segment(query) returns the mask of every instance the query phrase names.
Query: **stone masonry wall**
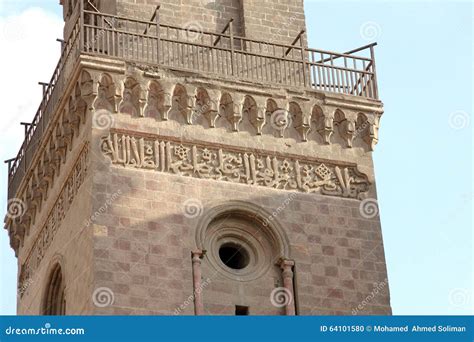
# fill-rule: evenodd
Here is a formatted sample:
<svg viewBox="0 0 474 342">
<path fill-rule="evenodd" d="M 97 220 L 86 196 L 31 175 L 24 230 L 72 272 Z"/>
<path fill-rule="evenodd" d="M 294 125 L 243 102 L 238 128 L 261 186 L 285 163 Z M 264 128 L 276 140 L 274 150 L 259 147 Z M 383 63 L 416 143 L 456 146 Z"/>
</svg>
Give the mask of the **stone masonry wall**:
<svg viewBox="0 0 474 342">
<path fill-rule="evenodd" d="M 150 19 L 157 4 L 161 3 L 160 16 L 162 23 L 197 29 L 201 27 L 205 30 L 220 33 L 231 17 L 234 19 L 234 33 L 250 38 L 278 42 L 285 44 L 290 44 L 300 31 L 306 28 L 303 4 L 303 0 L 282 0 L 278 1 L 268 0 L 208 0 L 190 1 L 182 0 L 178 2 L 174 0 L 119 0 L 117 4 L 117 12 L 121 15 L 136 17 L 146 20 Z"/>
<path fill-rule="evenodd" d="M 347 314 L 391 314 L 380 221 L 378 217 L 367 219 L 360 214 L 360 200 L 273 189 L 265 187 L 189 177 L 142 168 L 127 162 L 126 166 L 111 163 L 111 157 L 103 153 L 104 139 L 111 134 L 108 129 L 94 129 L 92 138 L 94 178 L 92 204 L 92 212 L 101 212 L 94 222 L 94 289 L 108 288 L 113 294 L 113 304 L 94 308 L 96 314 L 176 314 L 193 315 L 193 289 L 191 252 L 196 249 L 196 231 L 200 217 L 216 205 L 231 200 L 239 200 L 264 209 L 270 213 L 283 206 L 276 218 L 288 237 L 291 251 L 289 256 L 295 263 L 296 301 L 299 315 Z M 302 143 L 297 134 L 282 138 L 269 134 L 257 136 L 249 130 L 231 132 L 224 118 L 219 119 L 217 128 L 212 128 L 186 124 L 177 112 L 166 121 L 156 117 L 139 117 L 121 113 L 110 113 L 113 128 L 138 139 L 140 135 L 150 137 L 157 134 L 172 137 L 183 143 L 197 141 L 213 146 L 223 144 L 252 151 L 256 149 L 287 155 L 294 154 L 301 158 L 314 157 L 343 162 L 355 162 L 360 170 L 367 174 L 371 183 L 367 197 L 376 198 L 371 155 L 360 145 L 347 149 L 336 131 L 330 146 L 312 139 Z M 250 306 L 250 314 L 282 314 L 281 310 L 271 304 L 270 295 L 281 279 L 281 273 L 276 266 L 255 281 L 239 283 L 213 272 L 206 255 L 202 262 L 202 281 L 211 280 L 202 290 L 206 314 L 234 314 L 235 305 Z M 202 214 L 190 219 L 184 213 L 185 203 L 190 200 L 202 204 Z M 176 76 L 175 82 L 184 84 L 190 82 L 178 75 L 168 75 L 167 80 Z M 124 76 L 114 76 L 117 85 Z M 106 202 L 107 210 L 100 211 Z M 275 90 L 267 89 L 268 94 Z"/>
<path fill-rule="evenodd" d="M 151 20 L 156 6 L 160 4 L 160 19 L 162 23 L 199 31 L 221 32 L 231 18 L 233 18 L 234 34 L 248 38 L 284 44 L 291 44 L 300 31 L 306 28 L 303 0 L 201 0 L 195 1 L 179 0 L 115 0 L 96 3 L 99 10 L 104 13 L 134 18 L 146 21 Z M 64 37 L 68 38 L 77 18 L 76 13 L 79 9 L 79 2 L 74 2 L 75 7 L 71 15 L 65 17 Z M 69 3 L 65 6 L 65 10 L 70 7 Z"/>
<path fill-rule="evenodd" d="M 160 314 L 171 315 L 184 304 L 180 314 L 193 315 L 193 305 L 189 298 L 193 293 L 192 283 L 191 252 L 195 247 L 195 233 L 199 218 L 186 218 L 183 213 L 184 202 L 193 199 L 203 203 L 203 214 L 217 203 L 231 199 L 244 201 L 272 212 L 285 203 L 291 193 L 269 189 L 256 189 L 251 186 L 208 180 L 186 178 L 150 171 L 142 171 L 102 164 L 95 172 L 93 206 L 97 208 L 103 205 L 105 197 L 120 191 L 121 194 L 105 214 L 100 216 L 96 223 L 102 233 L 94 237 L 95 273 L 95 288 L 108 287 L 114 292 L 114 304 L 104 308 L 96 308 L 96 314 Z M 357 314 L 390 314 L 389 297 L 379 219 L 366 220 L 359 214 L 359 201 L 333 198 L 311 194 L 293 194 L 290 202 L 276 218 L 285 229 L 291 244 L 291 258 L 295 260 L 296 298 L 300 315 L 322 315 L 343 314 L 348 315 L 379 286 L 378 294 Z M 204 256 L 203 263 L 203 281 L 209 278 L 209 284 L 203 288 L 204 308 L 207 314 L 234 315 L 234 305 L 250 306 L 250 314 L 282 314 L 270 301 L 270 294 L 279 278 L 279 272 L 272 270 L 256 281 L 239 284 L 213 272 Z"/>
<path fill-rule="evenodd" d="M 201 117 L 187 125 L 179 108 L 171 107 L 169 120 L 163 120 L 160 115 L 142 117 L 131 107 L 145 105 L 144 100 L 135 102 L 134 97 L 123 102 L 122 94 L 127 94 L 124 74 L 101 63 L 89 71 L 95 83 L 104 75 L 101 68 L 117 71 L 111 78 L 114 83 L 110 85 L 93 83 L 89 89 L 99 89 L 98 103 L 87 97 L 96 106 L 112 106 L 110 110 L 99 110 L 110 126 L 100 129 L 101 120 L 88 111 L 84 128 L 62 170 L 71 170 L 79 152 L 79 146 L 89 140 L 90 156 L 88 175 L 67 212 L 31 281 L 19 303 L 19 314 L 39 314 L 50 264 L 58 258 L 62 263 L 66 281 L 67 314 L 193 314 L 193 289 L 191 252 L 197 248 L 196 235 L 199 219 L 218 204 L 233 200 L 242 201 L 271 213 L 278 211 L 275 220 L 279 223 L 288 239 L 290 247 L 289 257 L 295 262 L 295 299 L 299 314 L 391 314 L 381 229 L 379 218 L 364 219 L 359 211 L 360 200 L 278 189 L 263 186 L 234 183 L 229 181 L 204 179 L 146 168 L 131 164 L 130 153 L 140 153 L 131 149 L 126 166 L 111 162 L 111 156 L 104 153 L 104 138 L 110 136 L 112 128 L 130 136 L 137 143 L 142 135 L 149 140 L 156 136 L 165 136 L 184 145 L 198 141 L 212 149 L 221 145 L 257 154 L 264 153 L 290 159 L 321 158 L 329 166 L 333 163 L 355 163 L 370 183 L 367 198 L 376 198 L 372 158 L 360 136 L 355 139 L 353 148 L 348 148 L 336 128 L 330 144 L 324 144 L 314 122 L 310 121 L 313 131 L 305 142 L 294 128 L 282 137 L 272 131 L 272 122 L 267 121 L 262 135 L 257 135 L 245 112 L 239 132 L 232 131 L 232 125 L 225 116 L 218 119 L 214 129 Z M 237 282 L 214 272 L 207 257 L 202 260 L 203 281 L 210 280 L 203 289 L 204 309 L 207 314 L 234 314 L 235 305 L 250 306 L 250 314 L 282 314 L 282 309 L 271 304 L 270 297 L 272 290 L 281 284 L 281 270 L 273 265 L 260 278 L 247 282 Z M 210 91 L 216 87 L 234 93 L 236 100 L 238 92 L 274 98 L 282 105 L 296 95 L 277 88 L 265 88 L 265 92 L 256 87 L 194 77 L 189 79 L 177 72 L 166 74 L 168 84 L 186 84 L 190 90 L 194 84 L 204 84 Z M 55 184 L 38 222 L 45 222 L 51 206 L 55 202 L 69 172 L 64 172 Z M 137 68 L 124 66 L 123 72 L 139 81 L 143 89 L 149 87 L 151 76 Z M 35 228 L 18 255 L 21 266 L 25 261 L 39 229 Z M 199 202 L 201 214 L 190 218 L 185 215 L 184 208 L 188 200 Z M 318 101 L 327 115 L 339 110 Z M 311 94 L 299 93 L 297 98 L 303 102 Z M 113 110 L 112 101 L 125 112 L 117 113 Z M 338 104 L 344 106 L 347 99 L 338 96 Z M 308 114 L 310 107 L 304 107 L 304 114 Z M 366 101 L 361 110 L 370 104 Z M 101 304 L 105 297 L 106 305 Z"/>
</svg>

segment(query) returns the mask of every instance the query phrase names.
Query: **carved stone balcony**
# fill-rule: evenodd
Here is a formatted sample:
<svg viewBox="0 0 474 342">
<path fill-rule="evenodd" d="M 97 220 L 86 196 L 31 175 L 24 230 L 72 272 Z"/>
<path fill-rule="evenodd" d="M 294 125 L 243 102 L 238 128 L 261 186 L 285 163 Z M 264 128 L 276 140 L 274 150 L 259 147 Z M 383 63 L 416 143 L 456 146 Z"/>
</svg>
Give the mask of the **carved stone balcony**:
<svg viewBox="0 0 474 342">
<path fill-rule="evenodd" d="M 291 45 L 277 44 L 240 37 L 233 34 L 232 20 L 227 26 L 223 33 L 206 32 L 160 24 L 159 17 L 156 12 L 150 21 L 139 20 L 90 11 L 80 8 L 76 15 L 69 37 L 64 44 L 60 59 L 49 84 L 45 86 L 43 99 L 33 120 L 27 127 L 24 141 L 16 157 L 7 161 L 9 170 L 8 198 L 15 197 L 21 182 L 35 157 L 35 153 L 45 134 L 55 129 L 50 124 L 58 106 L 71 89 L 70 80 L 80 72 L 77 67 L 81 56 L 103 57 L 166 69 L 198 74 L 224 80 L 234 80 L 252 85 L 258 84 L 276 86 L 289 89 L 298 89 L 340 94 L 349 98 L 362 98 L 376 105 L 381 106 L 378 96 L 374 52 L 375 43 L 344 53 L 338 53 L 307 48 L 305 44 L 305 35 L 303 31 Z M 83 118 L 73 116 L 78 112 L 77 108 L 72 108 L 66 113 L 61 113 L 69 124 L 61 128 L 69 132 L 59 132 L 52 141 L 56 150 L 61 149 L 70 135 L 74 133 L 74 126 Z"/>
</svg>

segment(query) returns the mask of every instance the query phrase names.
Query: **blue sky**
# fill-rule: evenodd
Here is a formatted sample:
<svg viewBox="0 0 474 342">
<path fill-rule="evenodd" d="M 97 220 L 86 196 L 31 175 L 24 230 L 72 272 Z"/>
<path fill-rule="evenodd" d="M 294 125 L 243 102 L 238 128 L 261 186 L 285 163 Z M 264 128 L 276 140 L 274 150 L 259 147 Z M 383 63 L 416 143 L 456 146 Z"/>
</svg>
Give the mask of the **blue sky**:
<svg viewBox="0 0 474 342">
<path fill-rule="evenodd" d="M 380 142 L 374 154 L 378 192 L 393 311 L 397 315 L 422 314 L 473 314 L 473 253 L 472 212 L 473 200 L 472 177 L 472 139 L 473 11 L 471 2 L 437 1 L 350 2 L 305 0 L 309 45 L 314 48 L 343 52 L 377 40 L 376 55 L 380 96 L 385 105 L 385 113 L 381 121 Z M 31 120 L 40 100 L 40 89 L 36 82 L 49 79 L 57 61 L 59 48 L 54 40 L 61 35 L 62 10 L 57 0 L 30 0 L 10 1 L 0 0 L 0 44 L 3 54 L 10 53 L 6 46 L 20 48 L 20 42 L 10 41 L 12 36 L 25 41 L 39 42 L 46 47 L 33 54 L 39 59 L 38 68 L 23 71 L 20 85 L 24 91 L 15 102 L 11 96 L 12 85 L 3 85 L 0 92 L 9 99 L 1 125 L 0 157 L 4 160 L 13 157 L 17 152 L 22 140 L 22 129 L 18 122 Z M 16 261 L 8 244 L 7 234 L 4 230 L 0 235 L 0 314 L 15 314 Z M 3 218 L 6 206 L 6 165 L 1 168 L 0 206 Z M 27 46 L 25 52 L 13 57 L 9 69 L 18 74 L 17 69 L 31 53 Z M 36 27 L 26 22 L 24 18 L 37 19 L 42 25 Z"/>
<path fill-rule="evenodd" d="M 306 8 L 310 46 L 335 51 L 346 51 L 369 42 L 374 38 L 379 44 L 376 48 L 376 58 L 380 95 L 386 109 L 381 121 L 380 142 L 374 154 L 378 194 L 393 310 L 394 314 L 472 314 L 473 263 L 472 206 L 473 201 L 472 182 L 472 43 L 472 4 L 468 2 L 374 2 L 306 1 Z"/>
</svg>

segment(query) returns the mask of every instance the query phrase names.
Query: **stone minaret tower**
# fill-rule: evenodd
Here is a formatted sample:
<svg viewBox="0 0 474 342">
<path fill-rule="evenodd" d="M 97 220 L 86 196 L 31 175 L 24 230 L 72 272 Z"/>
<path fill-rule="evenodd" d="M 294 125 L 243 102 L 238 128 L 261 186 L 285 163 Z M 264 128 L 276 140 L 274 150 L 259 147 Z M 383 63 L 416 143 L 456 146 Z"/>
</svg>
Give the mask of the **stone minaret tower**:
<svg viewBox="0 0 474 342">
<path fill-rule="evenodd" d="M 377 208 L 372 151 L 377 142 L 382 107 L 378 94 L 373 44 L 343 54 L 307 48 L 303 0 L 181 0 L 179 5 L 173 0 L 62 0 L 65 24 L 62 54 L 50 83 L 44 86 L 44 98 L 31 124 L 26 125 L 26 138 L 17 156 L 9 161 L 8 213 L 4 222 L 18 259 L 18 314 L 35 314 L 282 315 L 391 314 L 380 221 Z"/>
</svg>

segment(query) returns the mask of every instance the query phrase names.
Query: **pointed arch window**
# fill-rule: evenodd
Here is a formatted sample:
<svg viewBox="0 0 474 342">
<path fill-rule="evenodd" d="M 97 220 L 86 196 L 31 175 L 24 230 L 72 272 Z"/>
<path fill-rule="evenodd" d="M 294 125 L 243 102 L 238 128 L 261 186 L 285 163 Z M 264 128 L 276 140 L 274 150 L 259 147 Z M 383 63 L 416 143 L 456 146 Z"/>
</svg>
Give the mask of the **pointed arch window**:
<svg viewBox="0 0 474 342">
<path fill-rule="evenodd" d="M 42 315 L 65 315 L 66 311 L 65 284 L 63 273 L 60 265 L 56 264 L 52 269 L 50 273 L 45 293 L 42 310 Z"/>
</svg>

